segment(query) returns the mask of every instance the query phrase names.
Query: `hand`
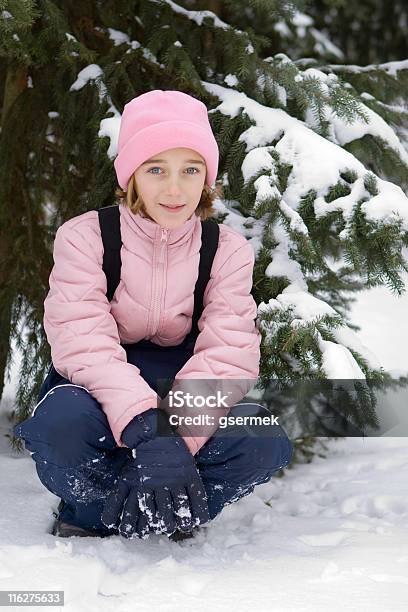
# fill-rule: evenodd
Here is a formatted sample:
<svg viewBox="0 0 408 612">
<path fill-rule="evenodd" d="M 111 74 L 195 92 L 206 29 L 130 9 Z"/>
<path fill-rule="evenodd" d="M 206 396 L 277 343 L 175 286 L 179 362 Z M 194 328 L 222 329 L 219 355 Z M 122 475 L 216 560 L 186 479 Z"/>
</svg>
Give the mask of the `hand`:
<svg viewBox="0 0 408 612">
<path fill-rule="evenodd" d="M 147 513 L 143 512 L 139 509 L 139 497 L 138 490 L 134 483 L 136 479 L 136 475 L 131 460 L 122 470 L 119 477 L 115 484 L 115 488 L 108 496 L 105 502 L 101 518 L 102 523 L 109 528 L 115 527 L 119 529 L 119 533 L 124 537 L 132 537 L 133 534 L 142 539 L 147 538 L 150 531 L 149 517 Z M 128 511 L 124 507 L 125 501 L 128 507 L 132 507 L 133 525 L 132 532 L 127 531 L 127 523 L 124 517 L 129 518 Z"/>
<path fill-rule="evenodd" d="M 169 425 L 168 420 L 163 416 L 162 412 L 155 408 L 151 408 L 137 415 L 130 421 L 121 434 L 121 439 L 128 447 L 133 449 L 137 447 L 139 443 L 151 440 L 158 434 L 158 427 L 163 428 L 167 433 Z"/>
<path fill-rule="evenodd" d="M 102 523 L 113 528 L 120 521 L 119 530 L 122 536 L 129 537 L 135 535 L 145 539 L 151 527 L 155 533 L 165 533 L 169 535 L 177 529 L 184 531 L 191 531 L 195 525 L 202 524 L 210 520 L 205 489 L 193 458 L 182 438 L 170 427 L 167 416 L 161 409 L 151 409 L 143 413 L 145 424 L 145 434 L 156 436 L 149 441 L 140 442 L 140 421 L 132 421 L 133 425 L 122 434 L 122 440 L 127 444 L 137 443 L 136 449 L 120 474 L 116 490 L 107 498 L 102 516 Z"/>
</svg>

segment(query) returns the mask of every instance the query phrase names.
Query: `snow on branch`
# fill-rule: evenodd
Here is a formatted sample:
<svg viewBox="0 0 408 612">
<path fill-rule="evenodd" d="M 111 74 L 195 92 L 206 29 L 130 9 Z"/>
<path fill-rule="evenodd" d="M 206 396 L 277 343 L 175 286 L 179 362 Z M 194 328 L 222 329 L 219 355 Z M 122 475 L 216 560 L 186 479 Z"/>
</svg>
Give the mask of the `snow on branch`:
<svg viewBox="0 0 408 612">
<path fill-rule="evenodd" d="M 361 378 L 365 375 L 352 352 L 358 353 L 372 369 L 378 368 L 378 360 L 361 342 L 334 308 L 309 292 L 307 279 L 298 261 L 289 255 L 295 244 L 287 229 L 309 238 L 309 229 L 297 210 L 303 198 L 314 192 L 314 212 L 316 220 L 337 211 L 342 214 L 344 229 L 337 237 L 339 241 L 349 239 L 357 205 L 366 218 L 374 223 L 395 225 L 400 222 L 402 229 L 408 232 L 408 199 L 400 187 L 377 177 L 368 171 L 362 163 L 340 146 L 314 132 L 306 123 L 291 116 L 281 109 L 269 108 L 250 98 L 246 94 L 208 82 L 201 83 L 213 95 L 221 101 L 211 112 L 219 112 L 231 118 L 246 114 L 253 124 L 241 133 L 239 140 L 245 143 L 245 155 L 241 166 L 244 188 L 249 186 L 252 179 L 256 195 L 253 211 L 263 202 L 274 202 L 281 212 L 271 228 L 274 246 L 271 250 L 271 260 L 264 272 L 266 278 L 285 277 L 287 284 L 277 297 L 259 305 L 258 315 L 291 311 L 295 320 L 290 324 L 295 331 L 299 326 L 316 324 L 313 334 L 322 356 L 322 369 L 328 378 Z M 223 222 L 241 230 L 247 235 L 258 254 L 262 246 L 266 224 L 265 215 L 257 219 L 245 217 L 230 209 Z M 333 340 L 324 339 L 317 326 L 322 315 L 332 317 L 331 324 L 338 319 L 336 330 L 330 330 Z M 335 186 L 343 182 L 346 175 L 350 193 L 327 199 Z M 287 165 L 290 169 L 284 188 L 281 192 L 277 168 L 278 163 Z M 270 334 L 275 333 L 276 316 L 272 316 Z M 253 228 L 248 230 L 248 220 Z"/>
<path fill-rule="evenodd" d="M 370 72 L 375 72 L 382 71 L 386 73 L 391 76 L 396 77 L 398 72 L 408 70 L 408 59 L 404 60 L 398 61 L 392 61 L 384 63 L 378 64 L 374 64 L 363 66 L 348 64 L 350 65 L 338 64 L 330 64 L 326 67 L 335 72 L 351 72 L 355 73 Z"/>
</svg>

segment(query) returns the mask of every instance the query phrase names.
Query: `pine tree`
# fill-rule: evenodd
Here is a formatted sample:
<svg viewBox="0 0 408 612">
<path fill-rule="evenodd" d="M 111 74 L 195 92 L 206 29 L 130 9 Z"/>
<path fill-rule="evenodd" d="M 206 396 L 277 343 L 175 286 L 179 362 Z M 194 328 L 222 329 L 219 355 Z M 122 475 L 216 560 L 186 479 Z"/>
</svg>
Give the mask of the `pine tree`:
<svg viewBox="0 0 408 612">
<path fill-rule="evenodd" d="M 373 356 L 361 345 L 347 316 L 353 292 L 382 284 L 398 295 L 405 291 L 400 273 L 408 269 L 402 253 L 408 242 L 407 197 L 399 185 L 406 188 L 408 160 L 403 140 L 404 111 L 393 103 L 405 89 L 406 66 L 350 67 L 325 35 L 315 29 L 301 2 L 282 2 L 265 0 L 214 2 L 158 0 L 60 2 L 48 0 L 0 2 L 0 91 L 2 98 L 0 149 L 0 284 L 1 332 L 0 373 L 11 365 L 11 343 L 14 339 L 23 356 L 16 406 L 18 420 L 29 417 L 51 358 L 42 324 L 43 308 L 52 262 L 52 245 L 57 227 L 71 217 L 113 202 L 116 182 L 113 165 L 121 110 L 131 98 L 151 89 L 178 89 L 201 99 L 209 109 L 209 115 L 220 149 L 217 220 L 240 230 L 252 244 L 256 253 L 253 294 L 259 307 L 258 325 L 263 335 L 260 386 L 277 415 L 297 401 L 308 425 L 328 434 L 325 417 L 334 409 L 342 422 L 347 417 L 358 427 L 375 423 L 375 389 L 392 381 Z M 374 83 L 379 77 L 392 84 L 393 93 L 384 91 Z M 293 384 L 306 379 L 320 383 L 317 396 L 316 388 Z M 317 56 L 300 56 L 313 43 Z M 345 379 L 347 384 L 325 383 Z M 303 449 L 310 446 L 306 435 Z M 331 63 L 342 58 L 341 66 Z"/>
<path fill-rule="evenodd" d="M 388 2 L 381 0 L 364 0 L 358 4 L 342 0 L 314 0 L 307 5 L 308 16 L 313 19 L 314 27 L 324 32 L 331 42 L 340 48 L 349 63 L 363 65 L 400 60 L 408 57 L 408 43 L 406 32 L 408 21 L 408 4 L 403 0 L 395 0 Z"/>
</svg>

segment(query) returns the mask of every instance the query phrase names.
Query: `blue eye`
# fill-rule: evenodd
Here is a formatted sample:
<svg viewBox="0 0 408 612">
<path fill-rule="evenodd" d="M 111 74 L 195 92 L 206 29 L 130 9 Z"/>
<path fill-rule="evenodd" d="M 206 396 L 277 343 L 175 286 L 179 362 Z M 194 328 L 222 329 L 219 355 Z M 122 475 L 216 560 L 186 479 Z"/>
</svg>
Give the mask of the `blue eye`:
<svg viewBox="0 0 408 612">
<path fill-rule="evenodd" d="M 156 170 L 161 170 L 161 168 L 159 167 L 151 167 L 147 172 L 154 174 L 159 174 L 151 171 L 158 169 Z M 189 170 L 195 170 L 195 172 L 193 173 L 187 173 L 192 175 L 200 172 L 197 168 L 193 167 L 190 167 L 186 169 Z"/>
</svg>

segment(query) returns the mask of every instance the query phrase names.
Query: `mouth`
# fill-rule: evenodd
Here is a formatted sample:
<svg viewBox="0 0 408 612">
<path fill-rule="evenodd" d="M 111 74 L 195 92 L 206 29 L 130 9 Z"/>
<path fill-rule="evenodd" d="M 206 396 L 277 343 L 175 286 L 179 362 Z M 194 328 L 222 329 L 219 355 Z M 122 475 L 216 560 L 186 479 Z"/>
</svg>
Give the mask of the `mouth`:
<svg viewBox="0 0 408 612">
<path fill-rule="evenodd" d="M 185 205 L 168 205 L 160 204 L 164 209 L 170 212 L 175 212 L 179 211 L 183 209 Z"/>
</svg>

